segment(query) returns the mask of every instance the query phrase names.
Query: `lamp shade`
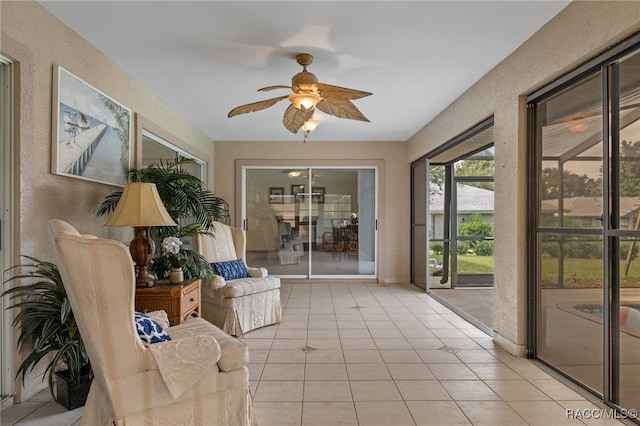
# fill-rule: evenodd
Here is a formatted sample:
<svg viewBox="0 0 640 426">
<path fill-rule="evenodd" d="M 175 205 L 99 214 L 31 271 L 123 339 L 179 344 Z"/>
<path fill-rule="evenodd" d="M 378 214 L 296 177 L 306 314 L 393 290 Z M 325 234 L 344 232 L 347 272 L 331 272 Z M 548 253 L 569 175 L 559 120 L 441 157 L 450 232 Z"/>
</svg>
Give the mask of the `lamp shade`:
<svg viewBox="0 0 640 426">
<path fill-rule="evenodd" d="M 175 226 L 177 225 L 167 211 L 157 191 L 155 183 L 137 182 L 130 182 L 125 187 L 118 203 L 113 213 L 106 222 L 105 226 L 129 226 L 138 227 L 161 226 Z"/>
</svg>

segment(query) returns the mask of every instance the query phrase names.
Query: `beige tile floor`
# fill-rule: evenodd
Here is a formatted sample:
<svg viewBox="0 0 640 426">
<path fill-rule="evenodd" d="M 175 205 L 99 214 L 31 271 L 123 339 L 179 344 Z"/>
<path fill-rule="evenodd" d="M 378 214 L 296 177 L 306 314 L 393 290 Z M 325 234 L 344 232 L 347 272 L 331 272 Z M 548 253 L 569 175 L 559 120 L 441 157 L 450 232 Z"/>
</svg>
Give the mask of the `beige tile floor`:
<svg viewBox="0 0 640 426">
<path fill-rule="evenodd" d="M 492 339 L 426 295 L 416 286 L 351 283 L 317 284 L 285 282 L 282 289 L 283 323 L 248 332 L 243 338 L 250 348 L 250 379 L 260 426 L 313 425 L 372 425 L 391 426 L 414 425 L 599 425 L 622 424 L 614 420 L 579 420 L 567 418 L 567 410 L 598 409 L 595 405 L 570 388 L 525 359 L 513 357 L 494 345 Z M 68 412 L 51 401 L 46 392 L 27 402 L 15 405 L 1 412 L 2 425 L 77 425 L 83 409 Z"/>
</svg>

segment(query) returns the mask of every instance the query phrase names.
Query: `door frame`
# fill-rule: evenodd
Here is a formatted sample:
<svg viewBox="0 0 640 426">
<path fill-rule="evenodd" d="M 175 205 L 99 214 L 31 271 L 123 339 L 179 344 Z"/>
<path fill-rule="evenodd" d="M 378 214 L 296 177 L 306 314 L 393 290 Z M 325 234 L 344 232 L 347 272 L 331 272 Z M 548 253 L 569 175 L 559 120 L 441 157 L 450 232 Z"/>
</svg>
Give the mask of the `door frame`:
<svg viewBox="0 0 640 426">
<path fill-rule="evenodd" d="M 297 168 L 308 168 L 329 169 L 333 168 L 374 169 L 375 173 L 375 211 L 374 250 L 375 274 L 363 276 L 353 275 L 345 276 L 337 275 L 325 276 L 311 275 L 311 267 L 308 274 L 301 279 L 358 279 L 373 280 L 377 282 L 385 282 L 385 266 L 382 260 L 385 259 L 385 240 L 384 235 L 385 213 L 384 209 L 385 201 L 384 181 L 385 177 L 384 160 L 254 160 L 236 159 L 235 177 L 236 181 L 235 212 L 234 217 L 236 225 L 246 230 L 246 170 L 253 168 L 280 168 L 284 169 Z"/>
<path fill-rule="evenodd" d="M 542 88 L 527 97 L 527 134 L 528 172 L 529 180 L 527 184 L 528 215 L 527 242 L 528 249 L 527 276 L 527 296 L 528 300 L 526 357 L 535 359 L 569 380 L 577 383 L 600 399 L 605 405 L 625 410 L 614 401 L 618 399 L 619 379 L 617 368 L 620 362 L 617 351 L 616 332 L 619 326 L 616 315 L 620 282 L 617 272 L 618 253 L 612 249 L 611 241 L 625 237 L 640 238 L 638 231 L 618 230 L 611 220 L 619 214 L 617 203 L 618 190 L 611 186 L 611 170 L 619 170 L 618 152 L 609 152 L 610 144 L 616 147 L 619 141 L 618 115 L 616 98 L 617 93 L 615 69 L 622 58 L 631 53 L 640 54 L 640 32 Z M 540 166 L 541 158 L 537 111 L 539 103 L 572 86 L 599 72 L 601 73 L 602 107 L 602 131 L 603 137 L 602 168 L 608 172 L 603 173 L 602 209 L 610 219 L 605 221 L 597 235 L 602 237 L 602 256 L 603 284 L 601 293 L 603 309 L 602 365 L 602 391 L 591 389 L 577 377 L 551 363 L 539 358 L 538 342 L 545 331 L 539 325 L 541 315 L 540 310 L 541 298 L 539 285 L 540 277 L 540 233 L 549 232 L 562 233 L 562 229 L 551 229 L 540 226 Z M 582 235 L 596 234 L 588 231 L 581 231 Z"/>
<path fill-rule="evenodd" d="M 438 166 L 445 166 L 444 187 L 444 194 L 445 200 L 444 211 L 445 229 L 443 241 L 444 252 L 441 283 L 445 284 L 449 280 L 456 283 L 456 277 L 452 277 L 450 273 L 456 274 L 455 256 L 451 256 L 451 252 L 456 249 L 456 239 L 449 222 L 455 209 L 451 197 L 456 194 L 452 187 L 456 185 L 452 168 L 456 161 L 483 151 L 495 145 L 492 137 L 490 141 L 479 139 L 472 143 L 468 142 L 475 136 L 494 126 L 494 117 L 489 117 L 425 155 L 411 163 L 412 182 L 411 189 L 411 202 L 412 216 L 411 220 L 412 230 L 411 241 L 414 242 L 413 227 L 414 189 L 413 174 L 414 168 L 426 161 L 425 187 L 429 189 L 430 173 L 431 167 Z M 427 235 L 425 239 L 426 243 L 425 251 L 428 257 L 431 240 L 429 233 L 432 225 L 429 204 L 429 193 L 425 198 L 426 229 Z M 430 294 L 429 279 L 429 259 L 425 262 L 426 292 Z M 413 245 L 411 246 L 411 282 L 414 283 L 415 271 Z M 479 178 L 467 180 L 483 181 L 487 179 Z M 449 269 L 449 257 L 453 262 Z M 490 180 L 494 180 L 493 176 Z"/>
<path fill-rule="evenodd" d="M 11 277 L 8 269 L 11 265 L 13 260 L 13 221 L 12 217 L 13 205 L 13 149 L 13 63 L 4 57 L 0 56 L 0 116 L 0 152 L 2 153 L 0 163 L 0 219 L 0 268 L 3 283 Z M 14 361 L 13 328 L 11 324 L 13 319 L 13 311 L 8 309 L 10 302 L 7 297 L 2 297 L 0 305 L 2 320 L 0 343 L 0 397 L 4 400 L 14 394 L 14 370 L 13 365 Z"/>
</svg>

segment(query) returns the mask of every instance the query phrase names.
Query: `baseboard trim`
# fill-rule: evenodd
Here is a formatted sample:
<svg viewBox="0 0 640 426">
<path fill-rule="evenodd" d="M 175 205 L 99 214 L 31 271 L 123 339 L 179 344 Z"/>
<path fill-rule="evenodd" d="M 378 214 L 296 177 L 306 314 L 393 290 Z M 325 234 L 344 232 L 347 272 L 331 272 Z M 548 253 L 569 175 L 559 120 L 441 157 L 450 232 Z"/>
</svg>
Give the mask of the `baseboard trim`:
<svg viewBox="0 0 640 426">
<path fill-rule="evenodd" d="M 519 345 L 514 343 L 500 334 L 494 330 L 493 335 L 494 342 L 500 346 L 503 349 L 508 352 L 512 355 L 516 357 L 525 357 L 526 345 Z"/>
<path fill-rule="evenodd" d="M 2 396 L 2 397 L 0 401 L 0 411 L 4 410 L 10 407 L 14 404 L 14 397 L 12 396 Z"/>
</svg>

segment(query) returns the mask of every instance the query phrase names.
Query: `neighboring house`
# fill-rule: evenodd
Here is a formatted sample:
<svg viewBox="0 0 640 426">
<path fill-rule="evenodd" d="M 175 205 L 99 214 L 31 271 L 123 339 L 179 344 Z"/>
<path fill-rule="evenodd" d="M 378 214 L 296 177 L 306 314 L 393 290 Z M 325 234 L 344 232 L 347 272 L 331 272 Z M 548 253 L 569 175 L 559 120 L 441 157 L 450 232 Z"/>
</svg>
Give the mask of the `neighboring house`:
<svg viewBox="0 0 640 426">
<path fill-rule="evenodd" d="M 598 197 L 575 197 L 563 199 L 563 210 L 565 218 L 569 218 L 575 222 L 575 226 L 582 227 L 602 227 L 603 211 L 602 198 Z M 638 219 L 640 208 L 640 197 L 620 197 L 620 229 L 637 230 L 639 226 Z M 546 223 L 553 221 L 557 221 L 559 214 L 558 200 L 544 200 L 542 203 L 542 220 Z"/>
<path fill-rule="evenodd" d="M 494 191 L 463 184 L 458 184 L 454 196 L 456 201 L 455 206 L 457 213 L 457 227 L 466 221 L 471 220 L 472 215 L 479 214 L 482 221 L 494 224 Z M 442 192 L 431 194 L 429 199 L 430 231 L 432 239 L 442 239 L 444 226 L 444 196 Z"/>
</svg>

